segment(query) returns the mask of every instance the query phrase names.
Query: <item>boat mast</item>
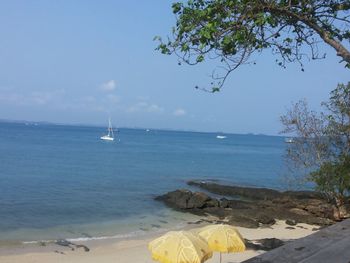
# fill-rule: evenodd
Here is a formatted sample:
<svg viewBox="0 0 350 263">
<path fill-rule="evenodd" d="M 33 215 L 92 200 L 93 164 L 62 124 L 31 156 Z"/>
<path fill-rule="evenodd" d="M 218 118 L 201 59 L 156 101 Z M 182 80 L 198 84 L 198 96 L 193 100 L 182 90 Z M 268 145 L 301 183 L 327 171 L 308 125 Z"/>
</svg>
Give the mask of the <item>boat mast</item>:
<svg viewBox="0 0 350 263">
<path fill-rule="evenodd" d="M 110 117 L 109 119 L 109 123 L 108 132 L 108 136 L 114 138 L 114 135 L 112 125 Z M 113 136 L 110 136 L 111 135 Z"/>
</svg>

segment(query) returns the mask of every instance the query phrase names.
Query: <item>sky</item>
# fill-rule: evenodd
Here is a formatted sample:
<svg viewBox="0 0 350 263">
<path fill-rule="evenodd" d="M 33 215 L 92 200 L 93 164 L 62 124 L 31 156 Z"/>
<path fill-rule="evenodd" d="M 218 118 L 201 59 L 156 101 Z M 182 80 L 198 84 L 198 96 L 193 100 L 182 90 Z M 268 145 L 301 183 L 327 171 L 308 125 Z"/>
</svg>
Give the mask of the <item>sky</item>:
<svg viewBox="0 0 350 263">
<path fill-rule="evenodd" d="M 285 70 L 274 63 L 275 57 L 268 51 L 255 57 L 256 65 L 246 65 L 231 74 L 221 92 L 213 94 L 193 89 L 197 85 L 205 85 L 211 83 L 209 76 L 216 64 L 211 62 L 198 66 L 177 65 L 177 57 L 163 55 L 156 51 L 157 42 L 152 41 L 155 35 L 165 37 L 170 34 L 175 18 L 170 10 L 172 1 L 164 0 L 119 1 L 67 0 L 56 1 L 36 0 L 1 0 L 0 8 L 0 119 L 15 120 L 46 121 L 58 123 L 78 124 L 106 125 L 109 115 L 116 127 L 134 127 L 240 133 L 258 133 L 276 135 L 282 130 L 279 118 L 292 103 L 305 98 L 313 110 L 320 110 L 320 102 L 328 99 L 329 93 L 339 83 L 347 83 L 350 79 L 350 71 L 345 69 L 332 49 L 322 46 L 327 55 L 326 59 L 305 63 L 305 72 L 301 71 L 297 64 L 289 64 Z"/>
</svg>

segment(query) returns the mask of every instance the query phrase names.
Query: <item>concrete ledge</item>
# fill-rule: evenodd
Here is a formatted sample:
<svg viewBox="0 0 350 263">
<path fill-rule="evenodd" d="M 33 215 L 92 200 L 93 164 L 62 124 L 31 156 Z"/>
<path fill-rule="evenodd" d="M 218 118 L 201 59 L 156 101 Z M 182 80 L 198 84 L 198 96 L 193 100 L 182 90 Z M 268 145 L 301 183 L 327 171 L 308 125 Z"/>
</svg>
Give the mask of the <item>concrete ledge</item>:
<svg viewBox="0 0 350 263">
<path fill-rule="evenodd" d="M 298 262 L 309 263 L 350 263 L 350 219 L 348 219 L 326 228 L 322 229 L 315 233 L 306 237 L 296 240 L 285 245 L 243 262 L 245 263 L 294 263 Z"/>
</svg>

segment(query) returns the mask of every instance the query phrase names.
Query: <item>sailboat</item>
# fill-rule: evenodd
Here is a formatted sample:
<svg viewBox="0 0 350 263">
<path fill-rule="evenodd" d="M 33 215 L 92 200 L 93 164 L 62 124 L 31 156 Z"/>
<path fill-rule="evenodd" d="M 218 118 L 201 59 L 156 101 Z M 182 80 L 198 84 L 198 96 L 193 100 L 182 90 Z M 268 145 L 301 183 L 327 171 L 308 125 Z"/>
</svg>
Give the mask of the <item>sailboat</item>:
<svg viewBox="0 0 350 263">
<path fill-rule="evenodd" d="M 99 138 L 102 140 L 110 141 L 114 141 L 114 135 L 112 125 L 110 117 L 109 119 L 108 134 L 101 137 Z"/>
<path fill-rule="evenodd" d="M 294 139 L 292 138 L 285 138 L 285 143 L 294 143 Z"/>
</svg>

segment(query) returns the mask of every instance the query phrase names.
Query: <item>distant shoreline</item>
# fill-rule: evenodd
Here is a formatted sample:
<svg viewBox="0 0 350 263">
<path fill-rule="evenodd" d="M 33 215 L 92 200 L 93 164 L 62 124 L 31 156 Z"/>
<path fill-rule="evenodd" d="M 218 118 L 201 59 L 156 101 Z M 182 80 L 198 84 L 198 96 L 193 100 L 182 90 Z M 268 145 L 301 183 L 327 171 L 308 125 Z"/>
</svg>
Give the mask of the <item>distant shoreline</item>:
<svg viewBox="0 0 350 263">
<path fill-rule="evenodd" d="M 120 127 L 117 125 L 117 129 L 142 130 L 159 131 L 174 132 L 195 133 L 210 134 L 231 135 L 252 136 L 256 136 L 277 137 L 284 138 L 286 137 L 276 134 L 268 134 L 248 132 L 246 133 L 236 133 L 224 131 L 205 131 L 180 129 L 162 128 L 156 127 L 158 128 L 146 127 Z M 17 124 L 25 124 L 27 123 L 31 125 L 44 125 L 61 126 L 84 127 L 97 128 L 101 128 L 105 129 L 107 125 L 103 123 L 99 124 L 76 123 L 65 123 L 45 121 L 20 120 L 0 119 L 0 123 Z"/>
</svg>

